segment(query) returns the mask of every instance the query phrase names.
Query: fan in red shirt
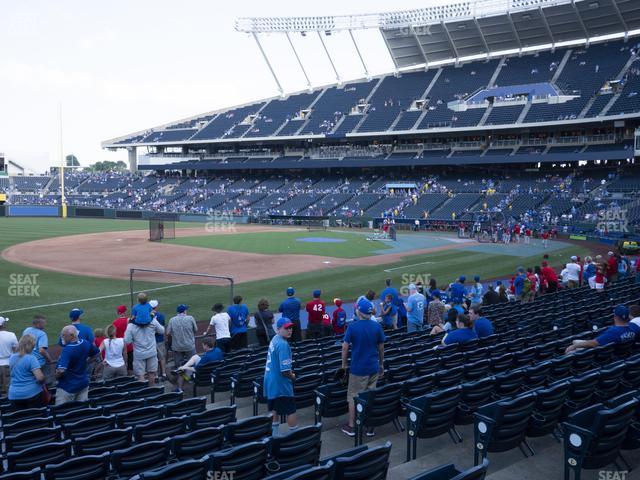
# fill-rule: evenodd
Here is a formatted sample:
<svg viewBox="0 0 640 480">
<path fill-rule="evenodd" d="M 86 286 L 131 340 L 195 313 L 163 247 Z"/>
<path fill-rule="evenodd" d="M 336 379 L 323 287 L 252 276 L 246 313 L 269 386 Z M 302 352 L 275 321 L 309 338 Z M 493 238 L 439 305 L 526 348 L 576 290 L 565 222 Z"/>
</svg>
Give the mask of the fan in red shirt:
<svg viewBox="0 0 640 480">
<path fill-rule="evenodd" d="M 518 243 L 520 242 L 520 238 L 521 228 L 519 224 L 515 224 L 515 225 L 513 228 L 514 238 L 516 243 Z"/>
<path fill-rule="evenodd" d="M 544 249 L 548 247 L 549 237 L 550 236 L 549 232 L 545 230 L 542 234 L 543 245 Z"/>
<path fill-rule="evenodd" d="M 112 322 L 116 329 L 116 338 L 124 338 L 124 334 L 129 322 L 129 318 L 126 314 L 128 308 L 124 305 L 117 306 L 117 311 L 118 317 Z M 133 370 L 133 344 L 127 344 L 127 348 L 128 370 L 131 371 Z"/>
<path fill-rule="evenodd" d="M 334 335 L 344 335 L 346 328 L 346 320 L 347 316 L 345 311 L 342 307 L 343 303 L 341 299 L 337 298 L 333 300 L 336 307 L 333 313 L 332 323 L 333 331 Z"/>
<path fill-rule="evenodd" d="M 524 234 L 525 235 L 524 239 L 524 243 L 526 244 L 530 244 L 532 233 L 531 229 L 527 227 Z"/>
<path fill-rule="evenodd" d="M 609 251 L 608 254 L 609 258 L 608 258 L 606 274 L 607 281 L 610 282 L 617 280 L 618 268 L 618 261 L 616 257 L 613 252 Z"/>
<path fill-rule="evenodd" d="M 321 293 L 320 289 L 313 292 L 313 299 L 306 304 L 306 309 L 308 316 L 307 334 L 309 338 L 317 338 L 322 337 L 323 333 L 322 324 L 323 326 L 323 316 L 325 313 L 325 302 L 320 299 Z"/>
<path fill-rule="evenodd" d="M 556 272 L 549 266 L 546 260 L 542 262 L 542 267 L 541 271 L 543 276 L 544 276 L 547 283 L 547 292 L 550 293 L 557 291 L 558 285 L 558 278 Z"/>
</svg>

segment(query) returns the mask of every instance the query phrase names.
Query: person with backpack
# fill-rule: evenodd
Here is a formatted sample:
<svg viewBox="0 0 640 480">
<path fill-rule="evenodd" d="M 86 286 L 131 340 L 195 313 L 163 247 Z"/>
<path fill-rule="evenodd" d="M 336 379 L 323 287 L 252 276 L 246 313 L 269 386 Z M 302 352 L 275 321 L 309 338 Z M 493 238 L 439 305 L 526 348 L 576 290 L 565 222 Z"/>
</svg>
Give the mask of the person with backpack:
<svg viewBox="0 0 640 480">
<path fill-rule="evenodd" d="M 273 328 L 274 314 L 269 309 L 269 302 L 265 297 L 259 300 L 257 307 L 259 309 L 254 313 L 254 317 L 256 326 L 256 333 L 258 340 L 260 346 L 268 346 L 271 338 L 274 334 Z"/>
<path fill-rule="evenodd" d="M 335 297 L 334 301 L 334 305 L 337 306 L 332 315 L 332 327 L 334 336 L 342 335 L 345 333 L 347 321 L 347 316 L 346 312 L 342 307 L 343 303 L 341 299 Z"/>
</svg>

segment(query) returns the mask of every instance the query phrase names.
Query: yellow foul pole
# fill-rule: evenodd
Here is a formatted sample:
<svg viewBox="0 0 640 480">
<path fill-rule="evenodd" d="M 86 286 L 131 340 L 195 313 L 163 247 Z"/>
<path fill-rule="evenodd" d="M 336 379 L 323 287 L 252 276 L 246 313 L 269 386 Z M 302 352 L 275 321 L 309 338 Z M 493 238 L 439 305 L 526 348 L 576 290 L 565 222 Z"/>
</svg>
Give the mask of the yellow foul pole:
<svg viewBox="0 0 640 480">
<path fill-rule="evenodd" d="M 61 218 L 67 218 L 67 207 L 65 195 L 64 178 L 64 172 L 65 162 L 63 150 L 63 141 L 62 118 L 62 106 L 63 105 L 59 104 L 59 130 L 60 136 L 59 140 L 60 154 L 60 159 L 59 180 L 61 191 Z"/>
</svg>

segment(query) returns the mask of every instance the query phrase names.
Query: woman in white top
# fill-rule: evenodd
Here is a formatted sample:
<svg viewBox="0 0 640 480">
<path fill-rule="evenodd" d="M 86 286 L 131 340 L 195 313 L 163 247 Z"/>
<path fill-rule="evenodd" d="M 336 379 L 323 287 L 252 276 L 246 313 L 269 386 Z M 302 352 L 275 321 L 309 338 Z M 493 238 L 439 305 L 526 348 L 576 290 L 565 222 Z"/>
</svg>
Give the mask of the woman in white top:
<svg viewBox="0 0 640 480">
<path fill-rule="evenodd" d="M 127 351 L 123 338 L 116 338 L 116 329 L 114 325 L 110 325 L 106 331 L 107 337 L 100 346 L 100 351 L 104 353 L 104 366 L 103 379 L 106 380 L 127 375 Z"/>
<path fill-rule="evenodd" d="M 224 307 L 220 302 L 211 307 L 214 314 L 211 318 L 210 324 L 207 329 L 205 336 L 211 335 L 213 333 L 215 336 L 216 342 L 216 346 L 221 349 L 225 353 L 229 353 L 230 349 L 230 331 L 229 326 L 231 319 L 227 312 L 224 312 Z"/>
</svg>

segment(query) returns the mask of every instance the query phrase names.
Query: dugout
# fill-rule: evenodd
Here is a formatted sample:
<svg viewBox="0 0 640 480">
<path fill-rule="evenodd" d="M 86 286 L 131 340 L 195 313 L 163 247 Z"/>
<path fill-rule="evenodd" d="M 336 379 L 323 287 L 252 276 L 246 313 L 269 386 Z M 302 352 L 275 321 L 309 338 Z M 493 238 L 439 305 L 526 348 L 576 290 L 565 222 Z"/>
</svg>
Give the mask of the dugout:
<svg viewBox="0 0 640 480">
<path fill-rule="evenodd" d="M 287 215 L 269 215 L 270 224 L 275 225 L 292 225 L 305 227 L 309 231 L 326 231 L 329 226 L 329 216 L 309 216 Z"/>
</svg>

